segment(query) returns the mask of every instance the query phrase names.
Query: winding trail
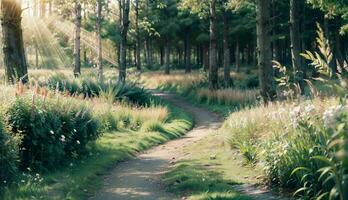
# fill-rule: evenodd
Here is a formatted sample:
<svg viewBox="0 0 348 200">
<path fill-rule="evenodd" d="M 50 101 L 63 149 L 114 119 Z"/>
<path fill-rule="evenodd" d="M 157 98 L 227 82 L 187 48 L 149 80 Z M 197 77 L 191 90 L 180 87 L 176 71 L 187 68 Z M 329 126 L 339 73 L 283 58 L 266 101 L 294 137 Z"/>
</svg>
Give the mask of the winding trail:
<svg viewBox="0 0 348 200">
<path fill-rule="evenodd" d="M 179 96 L 172 94 L 155 92 L 154 95 L 159 97 L 180 108 L 191 114 L 195 122 L 195 128 L 189 132 L 184 136 L 178 139 L 170 141 L 162 145 L 153 148 L 128 161 L 119 164 L 105 177 L 104 184 L 101 190 L 89 199 L 92 200 L 172 200 L 179 199 L 174 194 L 166 192 L 165 188 L 160 181 L 160 177 L 169 167 L 173 162 L 185 156 L 184 147 L 192 144 L 206 137 L 212 130 L 216 130 L 221 126 L 223 121 L 219 116 L 201 108 L 196 107 L 188 103 Z M 261 190 L 253 186 L 247 185 L 233 187 L 238 191 L 259 200 L 284 199 L 267 191 Z"/>
<path fill-rule="evenodd" d="M 166 192 L 164 187 L 160 182 L 160 175 L 164 173 L 171 163 L 184 155 L 183 148 L 184 147 L 200 140 L 209 134 L 210 130 L 217 129 L 221 126 L 222 122 L 218 115 L 209 112 L 204 109 L 193 106 L 177 95 L 164 93 L 154 93 L 155 96 L 158 96 L 172 104 L 182 109 L 191 114 L 195 122 L 195 128 L 184 136 L 178 139 L 170 141 L 164 144 L 151 149 L 141 154 L 137 157 L 131 160 L 118 164 L 105 179 L 102 189 L 94 196 L 89 199 L 94 200 L 173 200 L 178 198 L 170 193 Z"/>
</svg>

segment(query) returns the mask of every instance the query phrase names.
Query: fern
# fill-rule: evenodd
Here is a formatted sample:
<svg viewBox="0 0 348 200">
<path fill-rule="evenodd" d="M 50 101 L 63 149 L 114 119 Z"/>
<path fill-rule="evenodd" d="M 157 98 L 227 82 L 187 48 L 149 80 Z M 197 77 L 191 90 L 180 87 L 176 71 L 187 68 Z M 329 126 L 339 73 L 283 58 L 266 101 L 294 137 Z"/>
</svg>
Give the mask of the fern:
<svg viewBox="0 0 348 200">
<path fill-rule="evenodd" d="M 345 61 L 342 67 L 338 61 L 337 63 L 337 73 L 334 72 L 330 65 L 334 62 L 333 59 L 333 54 L 329 44 L 329 41 L 325 38 L 324 33 L 322 29 L 318 23 L 317 26 L 318 27 L 317 34 L 316 42 L 317 44 L 318 52 L 311 52 L 307 50 L 300 55 L 310 62 L 310 65 L 314 66 L 315 70 L 320 75 L 317 77 L 313 77 L 305 80 L 311 87 L 311 91 L 316 91 L 314 87 L 313 81 L 321 81 L 324 85 L 329 87 L 333 91 L 341 98 L 342 102 L 346 97 L 348 90 L 348 80 L 347 75 L 348 71 L 348 67 Z M 334 80 L 333 82 L 335 76 L 339 81 L 338 85 Z"/>
</svg>

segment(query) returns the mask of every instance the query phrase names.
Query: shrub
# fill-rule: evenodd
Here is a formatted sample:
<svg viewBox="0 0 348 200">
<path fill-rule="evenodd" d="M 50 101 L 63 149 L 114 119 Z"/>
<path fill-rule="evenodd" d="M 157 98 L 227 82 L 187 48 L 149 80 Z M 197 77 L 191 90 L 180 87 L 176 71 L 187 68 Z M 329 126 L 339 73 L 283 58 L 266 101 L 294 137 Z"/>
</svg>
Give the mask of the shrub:
<svg viewBox="0 0 348 200">
<path fill-rule="evenodd" d="M 143 131 L 148 132 L 162 132 L 164 131 L 163 124 L 162 122 L 158 121 L 149 121 L 145 123 L 144 123 L 142 127 Z"/>
<path fill-rule="evenodd" d="M 308 199 L 346 199 L 348 194 L 344 188 L 347 188 L 348 166 L 347 167 L 348 154 L 347 150 L 348 145 L 347 134 L 348 128 L 347 121 L 348 117 L 347 112 L 343 106 L 332 107 L 325 111 L 321 119 L 316 116 L 308 116 L 299 111 L 294 115 L 297 120 L 295 132 L 285 135 L 276 135 L 273 139 L 266 143 L 263 148 L 265 152 L 265 168 L 269 181 L 285 188 L 298 190 L 294 194 Z"/>
<path fill-rule="evenodd" d="M 254 76 L 247 76 L 249 77 L 245 80 L 245 84 L 246 88 L 252 89 L 260 87 L 259 86 L 259 77 L 256 75 L 252 75 Z"/>
<path fill-rule="evenodd" d="M 75 104 L 72 102 L 67 102 L 56 100 L 43 100 L 39 99 L 30 101 L 28 98 L 20 97 L 10 104 L 6 111 L 5 120 L 12 135 L 17 135 L 21 138 L 20 147 L 20 166 L 23 170 L 29 167 L 38 170 L 42 170 L 55 169 L 62 164 L 66 163 L 68 159 L 79 155 L 85 151 L 86 145 L 89 141 L 95 140 L 99 135 L 99 123 L 97 119 L 93 118 L 92 114 L 85 106 Z"/>
<path fill-rule="evenodd" d="M 111 101 L 128 101 L 142 106 L 147 105 L 151 102 L 151 95 L 143 88 L 139 87 L 134 83 L 125 84 L 108 82 L 110 83 L 99 83 L 95 78 L 91 77 L 82 78 L 76 79 L 70 79 L 63 74 L 56 74 L 49 77 L 46 83 L 47 87 L 52 90 L 70 94 L 71 95 L 82 95 L 85 97 L 102 97 L 106 98 Z"/>
<path fill-rule="evenodd" d="M 5 130 L 1 121 L 0 123 L 0 175 L 0 187 L 3 185 L 12 181 L 16 174 L 17 170 L 17 162 L 18 152 L 17 143 L 14 138 L 9 135 Z M 1 195 L 1 190 L 0 193 Z"/>
</svg>

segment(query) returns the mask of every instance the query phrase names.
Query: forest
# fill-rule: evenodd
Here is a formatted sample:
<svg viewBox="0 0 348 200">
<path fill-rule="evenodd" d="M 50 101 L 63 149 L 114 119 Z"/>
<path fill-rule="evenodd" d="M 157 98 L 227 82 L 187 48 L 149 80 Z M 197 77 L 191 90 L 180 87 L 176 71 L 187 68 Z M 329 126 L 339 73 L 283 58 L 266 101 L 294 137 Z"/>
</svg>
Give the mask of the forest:
<svg viewBox="0 0 348 200">
<path fill-rule="evenodd" d="M 0 200 L 79 200 L 83 199 L 96 200 L 260 200 L 348 200 L 348 0 L 0 0 L 1 25 L 0 30 L 0 178 Z"/>
</svg>

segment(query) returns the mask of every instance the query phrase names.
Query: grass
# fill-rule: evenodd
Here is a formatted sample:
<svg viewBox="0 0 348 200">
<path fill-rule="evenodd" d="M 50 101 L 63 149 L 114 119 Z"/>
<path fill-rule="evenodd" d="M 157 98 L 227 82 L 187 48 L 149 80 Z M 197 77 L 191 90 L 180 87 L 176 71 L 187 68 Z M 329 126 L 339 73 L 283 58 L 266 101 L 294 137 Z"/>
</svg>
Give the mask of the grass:
<svg viewBox="0 0 348 200">
<path fill-rule="evenodd" d="M 34 91 L 41 95 L 41 90 L 47 92 L 47 99 L 54 101 L 67 103 L 71 102 L 78 103 L 78 102 L 91 108 L 95 117 L 100 119 L 103 125 L 103 135 L 94 143 L 90 143 L 87 148 L 88 154 L 77 159 L 73 159 L 69 165 L 56 170 L 36 175 L 35 172 L 24 172 L 17 183 L 9 188 L 5 189 L 4 199 L 79 199 L 84 199 L 100 188 L 103 176 L 111 168 L 118 163 L 134 156 L 140 152 L 167 141 L 181 136 L 193 127 L 193 121 L 190 116 L 180 109 L 161 101 L 157 98 L 153 98 L 151 104 L 144 107 L 124 102 L 110 102 L 103 97 L 86 99 L 81 96 L 76 96 L 72 97 L 46 90 L 43 88 L 27 88 L 25 87 L 20 89 L 23 96 L 30 99 Z M 17 93 L 16 88 L 9 86 L 1 86 L 0 100 L 3 108 L 16 98 Z M 45 79 L 46 70 L 38 70 L 36 71 L 31 71 L 32 77 Z M 60 73 L 68 74 L 67 70 Z M 37 98 L 42 98 L 39 94 Z M 87 74 L 86 77 L 91 76 Z"/>
<path fill-rule="evenodd" d="M 90 146 L 90 153 L 88 157 L 76 162 L 72 162 L 69 167 L 50 174 L 43 175 L 43 183 L 31 184 L 22 184 L 16 192 L 15 197 L 13 192 L 9 191 L 8 199 L 80 199 L 84 199 L 100 188 L 102 182 L 102 178 L 110 168 L 116 164 L 133 156 L 142 151 L 151 147 L 165 142 L 171 139 L 179 137 L 188 131 L 193 126 L 191 117 L 178 108 L 170 107 L 170 116 L 167 122 L 163 124 L 163 129 L 159 132 L 128 131 L 122 132 L 115 132 L 105 133 L 95 144 Z"/>
<path fill-rule="evenodd" d="M 256 184 L 260 181 L 259 176 L 262 172 L 261 169 L 244 165 L 242 156 L 235 150 L 230 148 L 225 139 L 225 132 L 218 131 L 211 134 L 206 138 L 184 149 L 188 154 L 185 158 L 177 163 L 163 176 L 163 180 L 166 184 L 169 191 L 176 193 L 179 196 L 184 196 L 194 200 L 217 199 L 242 200 L 251 198 L 241 195 L 233 189 L 234 185 L 243 183 Z"/>
<path fill-rule="evenodd" d="M 240 73 L 231 72 L 231 75 L 234 80 L 236 87 L 232 88 L 225 88 L 212 92 L 208 88 L 207 78 L 205 74 L 199 71 L 194 71 L 190 74 L 186 74 L 181 71 L 173 71 L 170 75 L 166 75 L 159 72 L 151 72 L 143 74 L 141 80 L 146 87 L 166 91 L 177 93 L 183 96 L 193 104 L 199 106 L 210 109 L 210 111 L 219 113 L 225 116 L 232 112 L 245 106 L 254 105 L 257 101 L 258 93 L 259 93 L 257 89 L 250 89 L 246 90 L 249 80 L 253 78 L 250 74 L 244 72 Z M 156 79 L 150 78 L 156 75 Z"/>
</svg>

